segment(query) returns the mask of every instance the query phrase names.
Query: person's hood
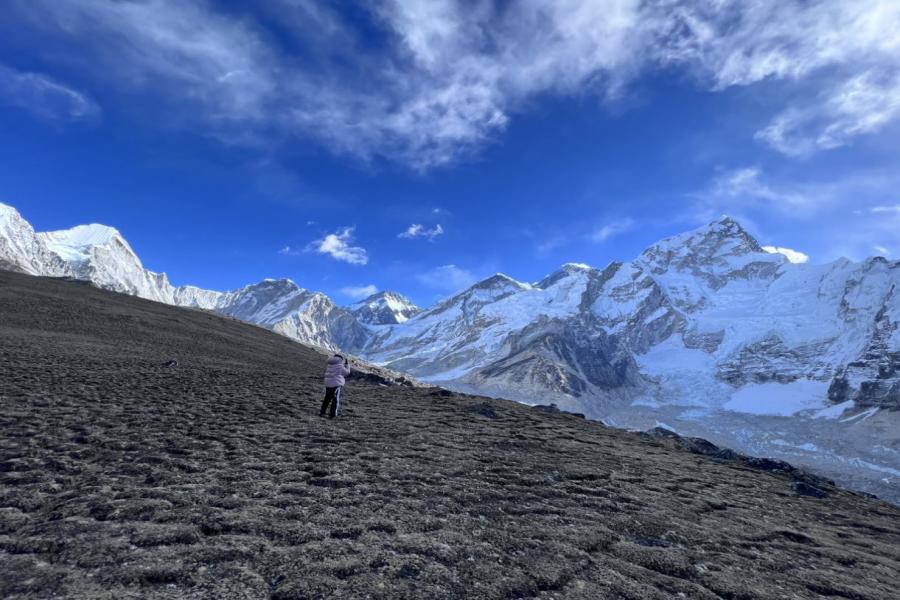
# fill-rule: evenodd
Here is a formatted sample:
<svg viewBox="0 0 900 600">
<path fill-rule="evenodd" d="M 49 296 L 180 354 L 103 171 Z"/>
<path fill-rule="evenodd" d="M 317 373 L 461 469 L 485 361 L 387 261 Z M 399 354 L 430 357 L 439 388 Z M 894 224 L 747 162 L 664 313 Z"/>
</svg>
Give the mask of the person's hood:
<svg viewBox="0 0 900 600">
<path fill-rule="evenodd" d="M 332 356 L 334 357 L 329 358 L 327 362 L 328 365 L 332 365 L 343 364 L 344 360 L 344 359 L 336 357 Z"/>
</svg>

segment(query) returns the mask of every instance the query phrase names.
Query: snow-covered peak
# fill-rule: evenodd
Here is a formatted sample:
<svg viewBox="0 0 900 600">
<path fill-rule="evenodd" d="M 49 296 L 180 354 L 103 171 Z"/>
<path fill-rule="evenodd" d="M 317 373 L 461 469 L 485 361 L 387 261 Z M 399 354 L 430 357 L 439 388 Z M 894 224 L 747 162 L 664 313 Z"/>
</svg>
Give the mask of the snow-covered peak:
<svg viewBox="0 0 900 600">
<path fill-rule="evenodd" d="M 35 275 L 45 275 L 54 276 L 67 275 L 66 267 L 62 260 L 49 251 L 46 245 L 35 232 L 31 225 L 13 207 L 0 203 L 0 269 L 9 269 Z"/>
<path fill-rule="evenodd" d="M 81 262 L 90 260 L 93 247 L 114 247 L 128 255 L 139 265 L 140 261 L 131 247 L 116 228 L 98 224 L 91 224 L 77 226 L 70 229 L 39 234 L 50 249 L 66 261 Z"/>
<path fill-rule="evenodd" d="M 1 203 L 0 204 L 0 222 L 15 217 L 21 218 L 17 210 L 11 206 Z"/>
<path fill-rule="evenodd" d="M 403 323 L 422 310 L 404 296 L 396 292 L 388 291 L 381 291 L 353 305 L 349 309 L 361 322 L 372 325 L 387 325 Z"/>
<path fill-rule="evenodd" d="M 280 295 L 306 291 L 290 279 L 285 278 L 279 279 L 271 279 L 267 278 L 259 282 L 247 285 L 230 293 L 245 295 L 253 294 L 272 295 Z"/>
<path fill-rule="evenodd" d="M 708 258 L 716 256 L 763 252 L 762 248 L 752 235 L 737 221 L 726 216 L 696 229 L 661 240 L 646 250 L 642 255 L 666 255 L 683 256 L 691 254 L 696 255 L 702 255 Z"/>
<path fill-rule="evenodd" d="M 535 288 L 546 289 L 564 279 L 573 276 L 579 276 L 596 272 L 596 270 L 588 265 L 581 263 L 566 263 L 556 271 L 548 275 L 539 282 L 534 285 Z"/>
<path fill-rule="evenodd" d="M 528 284 L 520 282 L 502 273 L 497 273 L 472 285 L 465 293 L 471 290 L 523 290 L 531 288 Z"/>
<path fill-rule="evenodd" d="M 21 232 L 25 231 L 29 232 L 29 235 L 34 235 L 34 231 L 30 224 L 24 219 L 16 209 L 8 205 L 0 203 L 0 235 L 10 238 L 14 235 L 21 235 Z"/>
<path fill-rule="evenodd" d="M 48 237 L 52 237 L 55 241 L 73 246 L 83 246 L 102 245 L 108 243 L 117 237 L 121 237 L 120 231 L 112 227 L 99 224 L 89 224 L 87 225 L 80 225 L 70 229 L 47 233 Z"/>
<path fill-rule="evenodd" d="M 23 223 L 27 224 L 18 212 L 13 207 L 0 203 L 0 233 L 5 230 L 15 227 L 20 227 Z"/>
<path fill-rule="evenodd" d="M 655 274 L 676 271 L 688 272 L 698 276 L 711 276 L 720 277 L 732 272 L 744 270 L 749 263 L 765 263 L 776 266 L 786 263 L 787 259 L 782 254 L 770 254 L 764 251 L 758 242 L 740 223 L 729 217 L 723 217 L 700 228 L 662 240 L 645 250 L 637 261 L 648 267 Z"/>
<path fill-rule="evenodd" d="M 584 263 L 568 262 L 570 263 L 565 263 L 562 267 L 563 270 L 572 271 L 584 271 L 594 269 L 591 266 Z"/>
</svg>

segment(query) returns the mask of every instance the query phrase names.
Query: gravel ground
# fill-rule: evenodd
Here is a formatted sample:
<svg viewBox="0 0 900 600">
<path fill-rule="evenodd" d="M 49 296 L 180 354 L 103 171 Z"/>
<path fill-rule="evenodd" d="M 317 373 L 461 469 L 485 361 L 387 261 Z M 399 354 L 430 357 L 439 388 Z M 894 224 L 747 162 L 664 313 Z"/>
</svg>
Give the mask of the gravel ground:
<svg viewBox="0 0 900 600">
<path fill-rule="evenodd" d="M 202 312 L 170 307 L 69 282 L 0 272 L 0 597 L 120 599 L 491 598 L 776 599 L 825 597 L 882 600 L 900 597 L 900 509 L 828 486 L 826 499 L 799 495 L 791 477 L 673 448 L 666 440 L 626 433 L 569 415 L 545 413 L 516 403 L 432 390 L 353 380 L 347 387 L 345 415 L 334 421 L 318 417 L 324 356 L 266 330 Z M 175 369 L 159 366 L 177 358 Z"/>
</svg>

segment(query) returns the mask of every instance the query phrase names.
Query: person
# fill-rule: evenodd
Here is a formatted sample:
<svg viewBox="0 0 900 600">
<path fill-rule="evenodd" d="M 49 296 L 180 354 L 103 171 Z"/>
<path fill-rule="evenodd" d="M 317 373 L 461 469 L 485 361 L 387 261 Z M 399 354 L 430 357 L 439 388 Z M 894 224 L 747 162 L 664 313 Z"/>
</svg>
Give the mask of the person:
<svg viewBox="0 0 900 600">
<path fill-rule="evenodd" d="M 351 371 L 346 358 L 339 354 L 336 354 L 328 360 L 324 377 L 325 385 L 325 396 L 320 411 L 320 416 L 326 416 L 326 411 L 329 418 L 334 418 L 340 414 L 342 389 L 345 383 L 345 377 L 349 375 Z"/>
</svg>

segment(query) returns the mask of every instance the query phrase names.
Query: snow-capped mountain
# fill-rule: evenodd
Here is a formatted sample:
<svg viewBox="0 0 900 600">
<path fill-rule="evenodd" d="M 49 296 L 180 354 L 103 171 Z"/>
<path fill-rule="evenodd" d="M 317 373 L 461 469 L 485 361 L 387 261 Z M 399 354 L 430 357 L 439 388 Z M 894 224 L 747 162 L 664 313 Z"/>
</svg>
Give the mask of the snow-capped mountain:
<svg viewBox="0 0 900 600">
<path fill-rule="evenodd" d="M 29 223 L 23 219 L 15 209 L 7 205 L 0 203 L 0 268 L 35 275 L 66 276 L 66 264 L 64 260 L 51 251 Z"/>
<path fill-rule="evenodd" d="M 396 292 L 390 291 L 383 291 L 372 295 L 348 308 L 359 322 L 370 325 L 389 325 L 402 323 L 419 313 L 421 309 L 404 296 Z"/>
<path fill-rule="evenodd" d="M 455 389 L 559 406 L 618 426 L 640 428 L 662 425 L 751 453 L 775 456 L 818 468 L 845 482 L 900 499 L 900 263 L 874 258 L 858 263 L 843 259 L 825 265 L 793 264 L 780 254 L 769 253 L 736 221 L 726 217 L 690 232 L 660 241 L 629 262 L 614 262 L 600 270 L 584 264 L 567 264 L 537 283 L 523 283 L 498 273 L 423 311 L 396 292 L 382 292 L 343 309 L 323 294 L 303 289 L 289 279 L 267 280 L 227 293 L 170 284 L 166 275 L 148 271 L 118 230 L 99 225 L 80 226 L 63 232 L 38 233 L 10 207 L 0 204 L 0 267 L 38 275 L 77 277 L 109 289 L 177 305 L 207 309 L 257 324 L 306 343 L 352 352 L 377 363 Z"/>
<path fill-rule="evenodd" d="M 338 307 L 324 294 L 303 289 L 289 279 L 267 280 L 221 295 L 213 309 L 217 312 L 266 327 L 288 337 L 314 345 L 330 349 L 351 348 L 361 347 L 368 340 L 369 332 L 348 310 Z"/>
<path fill-rule="evenodd" d="M 207 290 L 192 286 L 173 287 L 166 275 L 148 270 L 119 231 L 111 227 L 95 224 L 78 226 L 68 230 L 38 233 L 10 206 L 0 204 L 0 267 L 36 275 L 63 276 L 89 281 L 99 287 L 174 305 L 211 310 L 266 327 L 302 342 L 331 349 L 363 347 L 371 333 L 348 310 L 338 307 L 325 295 L 304 290 L 289 280 L 267 280 L 230 292 Z"/>
<path fill-rule="evenodd" d="M 433 381 L 491 388 L 529 400 L 553 399 L 570 408 L 596 415 L 599 400 L 630 398 L 695 405 L 702 394 L 704 407 L 737 408 L 752 388 L 767 396 L 774 389 L 794 402 L 771 409 L 778 415 L 813 407 L 813 394 L 824 409 L 830 393 L 832 401 L 853 401 L 856 405 L 900 408 L 900 387 L 895 355 L 900 346 L 900 301 L 895 290 L 900 280 L 900 264 L 876 258 L 857 264 L 844 259 L 828 265 L 792 264 L 783 255 L 766 252 L 738 223 L 726 217 L 705 227 L 655 244 L 630 263 L 613 263 L 602 270 L 572 263 L 531 286 L 498 273 L 398 326 L 379 332 L 364 352 L 374 359 Z M 765 410 L 755 405 L 748 412 Z"/>
<path fill-rule="evenodd" d="M 486 393 L 536 403 L 556 402 L 560 407 L 625 427 L 648 428 L 663 423 L 683 433 L 708 437 L 723 445 L 758 454 L 774 455 L 825 470 L 835 477 L 900 499 L 900 462 L 900 263 L 874 258 L 857 264 L 844 259 L 825 265 L 793 264 L 780 254 L 767 253 L 736 221 L 724 218 L 699 229 L 655 243 L 631 263 L 612 263 L 602 270 L 572 263 L 532 285 L 497 274 L 400 325 L 381 330 L 363 353 L 375 361 L 457 390 Z"/>
<path fill-rule="evenodd" d="M 140 260 L 128 243 L 116 229 L 102 225 L 90 224 L 75 227 L 69 230 L 41 233 L 36 235 L 51 252 L 63 260 L 67 266 L 69 276 L 93 282 L 97 286 L 162 302 L 173 303 L 174 289 L 164 274 L 155 273 L 144 268 Z"/>
</svg>

